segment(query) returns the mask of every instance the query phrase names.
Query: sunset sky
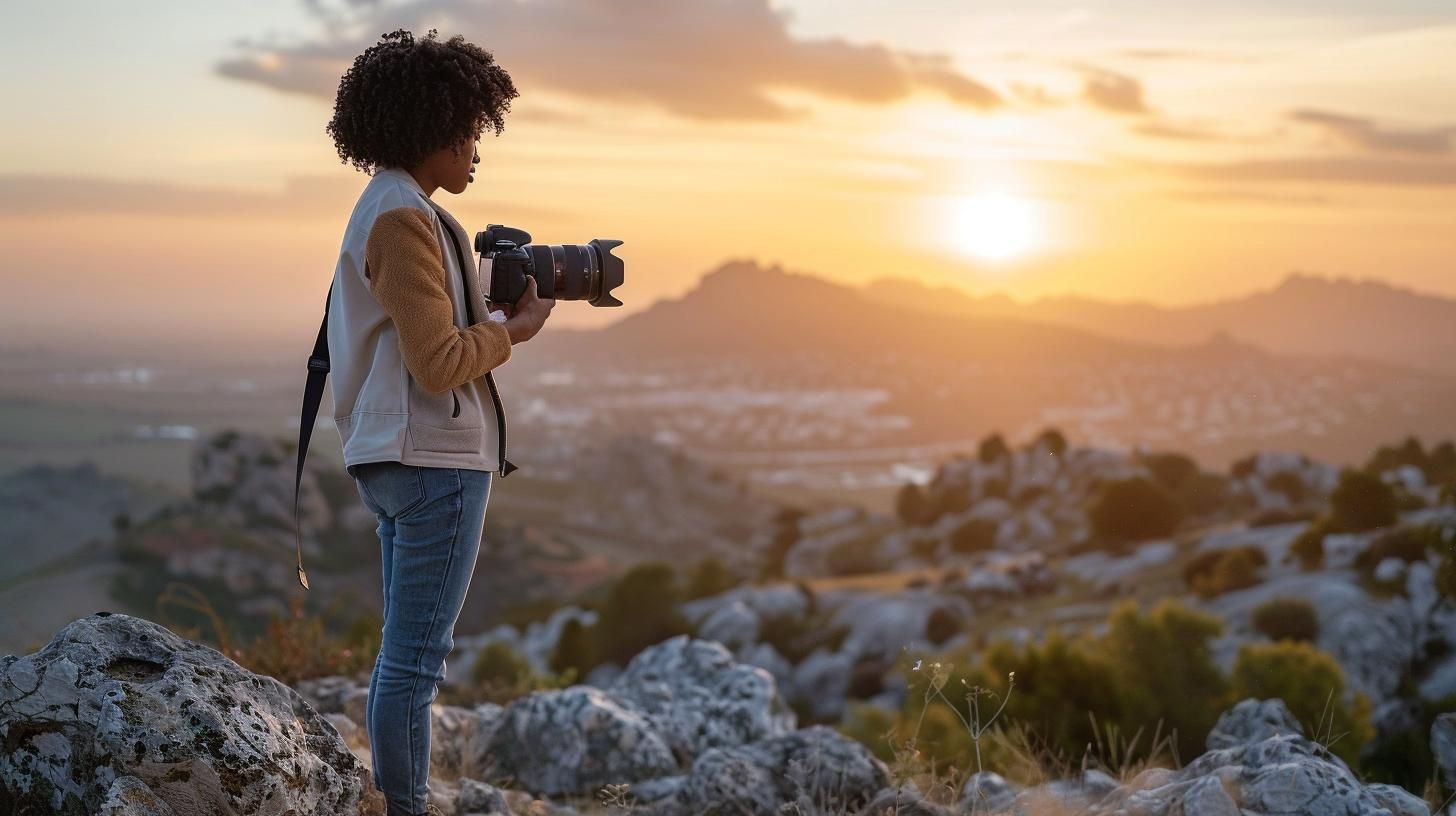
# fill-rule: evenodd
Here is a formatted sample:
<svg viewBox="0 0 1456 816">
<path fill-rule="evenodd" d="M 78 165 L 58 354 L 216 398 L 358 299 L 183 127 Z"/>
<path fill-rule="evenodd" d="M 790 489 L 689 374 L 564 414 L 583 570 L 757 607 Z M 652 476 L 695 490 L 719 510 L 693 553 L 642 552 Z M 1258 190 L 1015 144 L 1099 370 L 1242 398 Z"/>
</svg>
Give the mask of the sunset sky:
<svg viewBox="0 0 1456 816">
<path fill-rule="evenodd" d="M 1181 304 L 1270 287 L 1293 270 L 1380 280 L 1456 296 L 1456 7 L 1448 0 L 1410 0 L 883 2 L 864 0 L 493 0 L 78 3 L 59 0 L 9 7 L 0 135 L 1 342 L 88 320 L 88 330 L 117 339 L 177 339 L 210 326 L 222 336 L 308 346 L 351 207 L 367 177 L 341 163 L 325 131 L 339 77 L 356 54 L 393 28 L 463 35 L 494 53 L 521 89 L 503 134 L 481 140 L 482 171 L 464 195 L 434 194 L 471 232 L 495 221 L 526 227 L 543 243 L 623 238 L 629 281 L 618 293 L 633 309 L 688 290 L 703 273 L 731 258 L 752 258 L 855 283 L 895 274 L 1022 298 L 1065 293 Z M 569 303 L 552 320 L 579 325 L 621 314 Z"/>
</svg>

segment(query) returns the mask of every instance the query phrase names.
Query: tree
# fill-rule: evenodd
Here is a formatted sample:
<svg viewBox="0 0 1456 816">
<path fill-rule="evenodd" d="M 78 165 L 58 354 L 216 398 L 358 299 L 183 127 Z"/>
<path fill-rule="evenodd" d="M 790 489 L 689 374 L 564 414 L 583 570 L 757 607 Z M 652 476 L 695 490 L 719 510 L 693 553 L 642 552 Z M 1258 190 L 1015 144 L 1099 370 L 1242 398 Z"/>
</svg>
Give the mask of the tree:
<svg viewBox="0 0 1456 816">
<path fill-rule="evenodd" d="M 1335 532 L 1361 532 L 1393 524 L 1397 517 L 1396 498 L 1393 491 L 1380 477 L 1365 471 L 1348 469 L 1342 472 L 1337 486 L 1331 497 L 1331 523 Z"/>
<path fill-rule="evenodd" d="M 1183 512 L 1176 499 L 1165 489 L 1142 476 L 1104 483 L 1090 511 L 1090 519 L 1094 533 L 1101 538 L 1116 542 L 1134 542 L 1171 535 L 1182 520 Z"/>
</svg>

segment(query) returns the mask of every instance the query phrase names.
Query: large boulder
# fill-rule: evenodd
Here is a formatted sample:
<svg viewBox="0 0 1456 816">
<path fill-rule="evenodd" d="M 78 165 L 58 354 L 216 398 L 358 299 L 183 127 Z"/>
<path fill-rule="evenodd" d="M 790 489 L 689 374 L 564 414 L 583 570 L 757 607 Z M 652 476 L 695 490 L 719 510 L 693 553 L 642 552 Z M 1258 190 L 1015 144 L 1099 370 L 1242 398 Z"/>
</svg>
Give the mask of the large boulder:
<svg viewBox="0 0 1456 816">
<path fill-rule="evenodd" d="M 67 624 L 39 653 L 0 660 L 0 812 L 72 814 L 168 812 L 159 802 L 178 816 L 224 813 L 297 815 L 349 813 L 357 807 L 367 773 L 331 724 L 294 691 L 273 678 L 253 674 L 215 650 L 193 643 L 152 622 L 124 615 L 100 613 Z"/>
<path fill-rule="evenodd" d="M 764 669 L 737 662 L 721 643 L 679 635 L 649 648 L 634 657 L 608 690 L 615 696 L 642 713 L 678 756 L 687 762 L 709 748 L 733 746 L 783 735 L 795 727 L 797 718 L 778 693 L 773 676 Z"/>
<path fill-rule="evenodd" d="M 604 785 L 630 783 L 676 773 L 679 767 L 672 751 L 645 716 L 596 687 L 579 685 L 564 689 L 535 692 L 508 705 L 485 746 L 481 778 L 490 781 L 510 775 L 525 789 L 541 795 L 587 794 Z"/>
<path fill-rule="evenodd" d="M 776 816 L 784 812 L 811 813 L 857 813 L 890 783 L 888 767 L 861 744 L 826 726 L 814 726 L 760 742 L 725 748 L 712 748 L 697 757 L 685 779 L 675 780 L 670 793 L 650 803 L 644 811 L 652 816 L 696 816 L 700 814 L 742 814 L 746 816 Z"/>
</svg>

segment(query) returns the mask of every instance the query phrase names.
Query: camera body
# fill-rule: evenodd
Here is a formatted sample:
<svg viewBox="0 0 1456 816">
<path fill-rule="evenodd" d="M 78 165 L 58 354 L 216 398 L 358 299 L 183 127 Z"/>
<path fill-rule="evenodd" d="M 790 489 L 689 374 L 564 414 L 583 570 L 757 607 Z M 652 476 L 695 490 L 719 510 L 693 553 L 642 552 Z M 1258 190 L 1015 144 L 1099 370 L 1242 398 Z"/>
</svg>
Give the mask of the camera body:
<svg viewBox="0 0 1456 816">
<path fill-rule="evenodd" d="M 622 306 L 610 292 L 624 281 L 624 262 L 610 253 L 624 242 L 613 239 L 594 239 L 586 244 L 544 245 L 531 243 L 531 235 L 523 230 L 494 223 L 475 235 L 475 249 L 480 254 L 479 267 L 481 282 L 488 300 L 493 303 L 513 304 L 526 292 L 528 275 L 535 279 L 538 297 L 559 300 L 584 300 L 594 306 Z"/>
</svg>

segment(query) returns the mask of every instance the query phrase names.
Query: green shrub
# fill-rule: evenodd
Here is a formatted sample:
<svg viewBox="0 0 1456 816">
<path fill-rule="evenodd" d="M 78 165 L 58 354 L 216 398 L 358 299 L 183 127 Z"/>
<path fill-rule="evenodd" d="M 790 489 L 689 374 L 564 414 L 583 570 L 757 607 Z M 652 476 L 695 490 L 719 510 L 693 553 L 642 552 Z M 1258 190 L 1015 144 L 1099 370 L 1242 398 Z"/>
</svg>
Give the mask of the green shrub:
<svg viewBox="0 0 1456 816">
<path fill-rule="evenodd" d="M 528 660 L 506 641 L 492 641 L 481 649 L 474 662 L 471 673 L 474 684 L 479 687 L 516 686 L 534 677 L 534 672 Z"/>
<path fill-rule="evenodd" d="M 994 548 L 1000 524 L 988 519 L 980 518 L 971 518 L 963 521 L 949 533 L 950 550 L 957 553 L 967 554 L 985 551 Z"/>
<path fill-rule="evenodd" d="M 1256 528 L 1311 521 L 1316 518 L 1317 514 L 1309 510 L 1295 510 L 1284 508 L 1271 508 L 1260 512 L 1249 519 L 1247 523 L 1250 528 Z"/>
<path fill-rule="evenodd" d="M 1315 609 L 1307 600 L 1294 598 L 1278 598 L 1263 603 L 1252 611 L 1252 624 L 1254 629 L 1273 640 L 1292 640 L 1312 642 L 1318 637 L 1319 623 Z"/>
<path fill-rule="evenodd" d="M 1396 558 L 1409 563 L 1425 560 L 1429 552 L 1440 552 L 1446 547 L 1442 528 L 1436 524 L 1429 523 L 1421 525 L 1401 527 L 1380 535 L 1363 551 L 1356 556 L 1355 567 L 1370 574 L 1380 562 L 1388 558 Z"/>
<path fill-rule="evenodd" d="M 1068 441 L 1062 432 L 1054 428 L 1049 428 L 1042 431 L 1032 443 L 1036 446 L 1045 447 L 1052 455 L 1060 457 L 1065 453 L 1068 447 Z"/>
<path fill-rule="evenodd" d="M 901 487 L 896 496 L 896 514 L 904 524 L 913 526 L 925 523 L 929 508 L 926 495 L 916 483 L 908 482 Z"/>
<path fill-rule="evenodd" d="M 1169 536 L 1182 520 L 1183 512 L 1176 499 L 1165 489 L 1142 476 L 1104 483 L 1089 513 L 1092 529 L 1099 538 L 1115 542 L 1127 543 Z"/>
<path fill-rule="evenodd" d="M 1147 467 L 1156 482 L 1172 493 L 1176 493 L 1193 480 L 1199 473 L 1199 469 L 1195 461 L 1186 455 L 1178 453 L 1148 453 L 1138 457 L 1142 464 Z"/>
<path fill-rule="evenodd" d="M 1341 473 L 1339 482 L 1331 497 L 1330 523 L 1332 532 L 1360 532 L 1394 524 L 1397 517 L 1396 499 L 1393 490 L 1377 476 L 1367 472 L 1347 469 Z"/>
<path fill-rule="evenodd" d="M 978 448 L 978 458 L 981 463 L 990 464 L 1010 455 L 1010 449 L 1002 436 L 998 433 L 993 433 L 981 441 Z"/>
<path fill-rule="evenodd" d="M 1182 756 L 1196 756 L 1202 753 L 1204 738 L 1228 702 L 1228 682 L 1213 659 L 1210 641 L 1222 633 L 1222 623 L 1215 617 L 1189 608 L 1172 599 L 1165 599 L 1144 614 L 1132 601 L 1125 601 L 1112 611 L 1102 648 L 1113 669 L 1118 698 L 1118 723 L 1126 734 L 1162 722 L 1164 731 L 1177 730 L 1179 751 Z"/>
<path fill-rule="evenodd" d="M 688 579 L 685 600 L 691 600 L 713 596 L 732 589 L 741 583 L 741 578 L 729 569 L 716 557 L 708 557 L 697 563 Z"/>
<path fill-rule="evenodd" d="M 1370 720 L 1370 702 L 1363 694 L 1357 694 L 1352 703 L 1344 699 L 1345 677 L 1339 665 L 1330 655 L 1305 642 L 1284 641 L 1275 643 L 1251 643 L 1241 647 L 1236 658 L 1232 679 L 1235 698 L 1281 699 L 1304 727 L 1307 735 L 1325 745 L 1352 766 L 1356 764 L 1361 750 L 1375 735 Z"/>
<path fill-rule="evenodd" d="M 602 662 L 592 627 L 583 624 L 579 619 L 571 618 L 563 625 L 556 645 L 549 663 L 552 671 L 558 674 L 572 672 L 577 676 L 583 677 Z"/>
<path fill-rule="evenodd" d="M 630 659 L 643 649 L 674 636 L 689 632 L 691 627 L 678 611 L 678 606 L 683 600 L 676 573 L 669 565 L 659 562 L 645 562 L 632 567 L 612 586 L 599 614 L 598 623 L 594 628 L 602 660 L 625 666 Z"/>
<path fill-rule="evenodd" d="M 1184 568 L 1183 577 L 1188 587 L 1203 597 L 1210 597 L 1255 585 L 1259 582 L 1258 570 L 1268 562 L 1262 550 L 1253 546 L 1245 545 L 1227 549 L 1204 552 L 1194 557 Z"/>
<path fill-rule="evenodd" d="M 1322 567 L 1324 555 L 1324 540 L 1329 531 L 1329 521 L 1324 518 L 1318 518 L 1310 523 L 1290 544 L 1290 554 L 1298 560 L 1302 568 L 1306 570 L 1314 570 Z"/>
<path fill-rule="evenodd" d="M 1441 557 L 1436 569 L 1435 576 L 1436 587 L 1440 595 L 1445 598 L 1456 599 L 1456 557 L 1448 554 Z"/>
<path fill-rule="evenodd" d="M 1268 478 L 1265 482 L 1266 487 L 1284 496 L 1290 504 L 1298 504 L 1305 499 L 1305 485 L 1298 473 L 1290 471 L 1279 471 Z"/>
</svg>

